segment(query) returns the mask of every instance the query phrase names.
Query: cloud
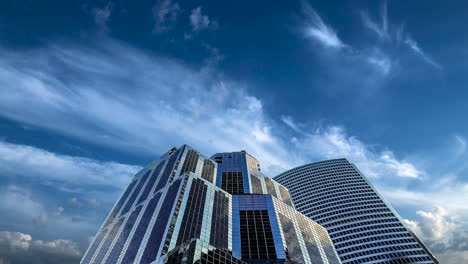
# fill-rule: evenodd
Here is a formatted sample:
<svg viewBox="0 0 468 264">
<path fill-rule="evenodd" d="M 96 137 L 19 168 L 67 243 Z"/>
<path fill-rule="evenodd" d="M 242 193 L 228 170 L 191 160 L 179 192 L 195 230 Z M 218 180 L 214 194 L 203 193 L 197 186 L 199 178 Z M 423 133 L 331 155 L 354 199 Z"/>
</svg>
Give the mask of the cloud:
<svg viewBox="0 0 468 264">
<path fill-rule="evenodd" d="M 464 230 L 463 224 L 455 213 L 451 213 L 443 207 L 436 207 L 431 211 L 424 211 L 420 210 L 415 213 L 419 216 L 419 220 L 414 221 L 406 219 L 402 221 L 423 240 L 427 243 L 441 263 L 454 264 L 465 263 L 468 258 L 468 230 Z"/>
<path fill-rule="evenodd" d="M 153 32 L 156 33 L 162 33 L 172 29 L 176 22 L 178 16 L 182 11 L 178 3 L 174 3 L 170 0 L 158 0 L 158 1 L 153 8 L 153 14 L 155 21 Z"/>
<path fill-rule="evenodd" d="M 192 29 L 193 32 L 197 32 L 208 29 L 217 29 L 219 25 L 217 21 L 212 20 L 207 16 L 202 14 L 202 8 L 203 7 L 199 6 L 198 7 L 192 10 L 190 16 L 190 22 Z"/>
<path fill-rule="evenodd" d="M 63 155 L 52 153 L 45 150 L 30 146 L 14 144 L 0 141 L 0 171 L 3 177 L 10 176 L 35 177 L 31 180 L 46 182 L 49 181 L 71 185 L 90 185 L 88 184 L 111 186 L 121 189 L 141 167 L 122 164 L 114 162 L 104 162 L 86 158 Z"/>
<path fill-rule="evenodd" d="M 389 22 L 387 11 L 387 1 L 383 1 L 380 14 L 381 22 L 376 22 L 371 19 L 367 11 L 360 11 L 362 22 L 365 28 L 369 30 L 377 36 L 379 40 L 394 45 L 399 45 L 403 42 L 407 47 L 426 62 L 439 70 L 442 69 L 442 66 L 436 62 L 420 48 L 419 44 L 415 41 L 405 29 L 405 24 L 401 23 L 396 26 L 391 26 Z"/>
<path fill-rule="evenodd" d="M 387 4 L 385 0 L 381 6 L 381 22 L 379 23 L 372 20 L 367 12 L 363 11 L 360 12 L 361 16 L 362 22 L 367 29 L 368 29 L 377 35 L 379 39 L 384 40 L 389 40 L 390 37 L 389 32 L 388 19 L 387 8 Z"/>
<path fill-rule="evenodd" d="M 449 232 L 455 231 L 457 224 L 450 218 L 447 210 L 441 207 L 435 207 L 434 212 L 418 211 L 416 213 L 420 219 L 419 221 L 404 220 L 405 224 L 411 229 L 419 236 L 423 239 L 434 240 L 441 240 L 447 237 Z"/>
<path fill-rule="evenodd" d="M 290 128 L 297 132 L 301 132 L 301 129 L 299 128 L 299 124 L 296 123 L 291 116 L 281 116 L 281 121 L 285 124 Z"/>
<path fill-rule="evenodd" d="M 4 213 L 2 218 L 7 220 L 11 225 L 16 223 L 14 218 L 17 218 L 28 223 L 30 226 L 32 222 L 37 227 L 42 228 L 48 223 L 48 216 L 43 205 L 35 195 L 28 190 L 14 185 L 10 185 L 8 186 L 3 186 L 0 190 L 0 200 L 2 201 L 0 204 L 0 211 Z"/>
<path fill-rule="evenodd" d="M 95 198 L 89 198 L 87 201 L 91 206 L 96 208 L 100 206 L 100 202 Z"/>
<path fill-rule="evenodd" d="M 268 167 L 272 176 L 281 168 L 286 169 L 306 162 L 333 157 L 348 157 L 371 177 L 383 175 L 418 178 L 424 174 L 408 161 L 397 159 L 391 151 L 376 150 L 346 133 L 344 128 L 332 125 L 317 129 L 312 126 L 300 125 L 305 134 L 294 136 L 295 140 L 291 142 L 291 136 L 265 114 L 261 100 L 249 94 L 246 86 L 232 81 L 210 68 L 191 69 L 173 61 L 146 54 L 139 50 L 110 40 L 103 43 L 105 52 L 83 48 L 59 46 L 27 54 L 28 64 L 20 64 L 26 55 L 12 53 L 0 61 L 0 113 L 5 117 L 123 151 L 149 154 L 155 156 L 172 146 L 188 143 L 208 154 L 227 150 L 246 149 L 260 160 L 268 173 Z M 137 171 L 138 167 L 110 162 L 102 162 L 84 158 L 56 154 L 28 146 L 15 145 L 4 142 L 0 144 L 0 162 L 7 164 L 1 167 L 10 173 L 31 174 L 49 179 L 124 186 L 131 175 Z M 56 71 L 66 71 L 68 76 L 81 76 L 65 81 L 57 78 Z M 298 125 L 284 115 L 281 121 L 298 131 Z M 43 65 L 45 57 L 48 65 Z"/>
<path fill-rule="evenodd" d="M 459 156 L 465 153 L 467 144 L 466 140 L 463 136 L 457 135 L 454 136 L 457 146 L 456 155 Z"/>
<path fill-rule="evenodd" d="M 442 66 L 436 62 L 420 48 L 419 44 L 413 39 L 408 35 L 404 41 L 404 43 L 422 59 L 429 64 L 436 68 L 440 70 L 442 69 Z"/>
<path fill-rule="evenodd" d="M 377 51 L 367 56 L 366 61 L 371 65 L 377 69 L 377 71 L 382 73 L 383 76 L 386 76 L 390 74 L 394 66 L 392 60 L 387 56 L 381 52 Z"/>
<path fill-rule="evenodd" d="M 31 235 L 18 232 L 0 231 L 0 254 L 5 264 L 9 262 L 17 264 L 36 263 L 41 264 L 76 263 L 81 259 L 82 252 L 77 244 L 71 240 L 59 239 L 50 241 L 34 240 Z"/>
<path fill-rule="evenodd" d="M 107 23 L 111 15 L 114 4 L 110 1 L 105 7 L 101 8 L 94 8 L 93 7 L 92 12 L 94 19 L 95 24 L 98 26 L 99 32 L 103 33 L 107 33 L 111 30 L 108 27 Z"/>
<path fill-rule="evenodd" d="M 330 26 L 326 24 L 316 11 L 312 8 L 308 2 L 302 0 L 302 10 L 306 18 L 306 25 L 304 31 L 306 37 L 312 39 L 316 41 L 325 47 L 330 48 L 337 49 L 341 49 L 346 47 L 347 45 L 343 43 L 336 33 L 334 29 Z"/>
<path fill-rule="evenodd" d="M 423 176 L 424 172 L 418 169 L 411 162 L 397 159 L 392 151 L 388 150 L 377 150 L 352 136 L 348 136 L 343 128 L 338 126 L 329 126 L 324 128 L 320 127 L 316 129 L 313 133 L 308 133 L 304 138 L 300 138 L 298 144 L 299 152 L 306 153 L 313 158 L 315 156 L 321 159 L 328 159 L 344 157 L 348 158 L 351 162 L 355 163 L 359 169 L 363 171 L 365 175 L 372 178 L 387 177 L 419 178 Z"/>
<path fill-rule="evenodd" d="M 83 205 L 78 199 L 79 198 L 73 197 L 70 199 L 69 199 L 68 203 L 73 206 L 80 207 Z"/>
</svg>

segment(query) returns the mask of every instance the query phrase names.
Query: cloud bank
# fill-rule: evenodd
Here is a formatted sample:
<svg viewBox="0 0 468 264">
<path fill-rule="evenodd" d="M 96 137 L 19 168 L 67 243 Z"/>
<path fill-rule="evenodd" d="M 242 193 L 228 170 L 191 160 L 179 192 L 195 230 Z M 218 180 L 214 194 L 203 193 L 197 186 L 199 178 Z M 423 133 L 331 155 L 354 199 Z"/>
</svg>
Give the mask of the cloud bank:
<svg viewBox="0 0 468 264">
<path fill-rule="evenodd" d="M 62 263 L 67 264 L 76 263 L 80 260 L 82 253 L 77 244 L 72 241 L 62 239 L 50 241 L 34 240 L 31 235 L 17 232 L 0 231 L 0 263 L 29 264 L 34 259 L 34 263 L 43 264 L 57 264 Z"/>
</svg>

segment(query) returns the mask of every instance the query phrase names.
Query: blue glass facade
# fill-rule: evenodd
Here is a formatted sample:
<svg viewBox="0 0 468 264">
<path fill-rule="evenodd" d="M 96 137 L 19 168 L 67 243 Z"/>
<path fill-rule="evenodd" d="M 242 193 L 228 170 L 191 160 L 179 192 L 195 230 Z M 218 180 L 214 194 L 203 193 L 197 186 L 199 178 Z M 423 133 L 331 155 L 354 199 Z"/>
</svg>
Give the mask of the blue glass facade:
<svg viewBox="0 0 468 264">
<path fill-rule="evenodd" d="M 295 210 L 288 189 L 262 174 L 257 160 L 244 151 L 214 154 L 210 159 L 189 146 L 185 145 L 178 149 L 172 149 L 137 174 L 114 207 L 81 261 L 82 264 L 104 264 L 209 263 L 312 263 L 337 264 L 338 256 L 325 229 Z"/>
<path fill-rule="evenodd" d="M 355 264 L 366 263 L 422 263 L 427 264 L 438 263 L 424 245 L 417 240 L 402 224 L 399 217 L 389 204 L 384 200 L 356 167 L 345 159 L 336 159 L 313 163 L 294 168 L 279 175 L 274 179 L 288 188 L 297 210 L 326 228 L 343 263 Z"/>
</svg>

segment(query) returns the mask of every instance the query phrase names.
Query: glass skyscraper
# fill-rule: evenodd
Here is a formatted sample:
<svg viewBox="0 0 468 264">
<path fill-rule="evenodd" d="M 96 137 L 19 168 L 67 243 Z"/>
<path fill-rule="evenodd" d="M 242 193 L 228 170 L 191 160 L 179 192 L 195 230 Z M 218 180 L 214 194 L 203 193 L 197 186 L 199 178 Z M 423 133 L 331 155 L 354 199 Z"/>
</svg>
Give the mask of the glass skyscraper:
<svg viewBox="0 0 468 264">
<path fill-rule="evenodd" d="M 420 240 L 403 225 L 399 216 L 356 167 L 345 159 L 332 159 L 308 164 L 291 169 L 275 177 L 276 181 L 288 188 L 295 206 L 297 210 L 327 229 L 343 264 L 351 264 L 370 263 L 374 264 L 383 263 L 393 264 L 402 263 L 432 264 L 438 262 Z"/>
<path fill-rule="evenodd" d="M 309 218 L 295 210 L 288 191 L 285 187 L 262 174 L 257 160 L 244 151 L 214 154 L 212 158 L 208 158 L 189 146 L 185 145 L 178 149 L 174 148 L 139 172 L 129 184 L 107 217 L 82 259 L 81 264 L 122 264 L 137 263 L 141 264 L 218 263 L 310 263 L 337 264 L 341 263 L 326 229 Z"/>
</svg>

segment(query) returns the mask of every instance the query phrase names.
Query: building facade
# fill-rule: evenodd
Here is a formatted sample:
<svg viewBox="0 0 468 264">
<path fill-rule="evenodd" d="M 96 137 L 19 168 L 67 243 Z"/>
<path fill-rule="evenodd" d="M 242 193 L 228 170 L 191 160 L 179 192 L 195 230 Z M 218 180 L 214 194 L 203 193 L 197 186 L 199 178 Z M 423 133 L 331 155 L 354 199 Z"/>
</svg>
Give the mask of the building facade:
<svg viewBox="0 0 468 264">
<path fill-rule="evenodd" d="M 139 172 L 131 181 L 109 214 L 83 257 L 81 264 L 115 264 L 212 263 L 312 263 L 335 264 L 341 263 L 326 229 L 300 213 L 294 208 L 287 189 L 261 173 L 258 161 L 244 151 L 215 154 L 212 158 L 208 158 L 189 146 L 185 145 L 178 149 L 174 148 Z"/>
<path fill-rule="evenodd" d="M 357 168 L 345 159 L 333 159 L 307 164 L 284 172 L 274 178 L 278 182 L 288 188 L 295 206 L 297 210 L 327 229 L 343 264 L 377 263 L 408 263 L 431 264 L 438 263 L 436 259 L 420 240 L 403 225 L 401 219 L 391 206 L 383 198 Z"/>
</svg>

